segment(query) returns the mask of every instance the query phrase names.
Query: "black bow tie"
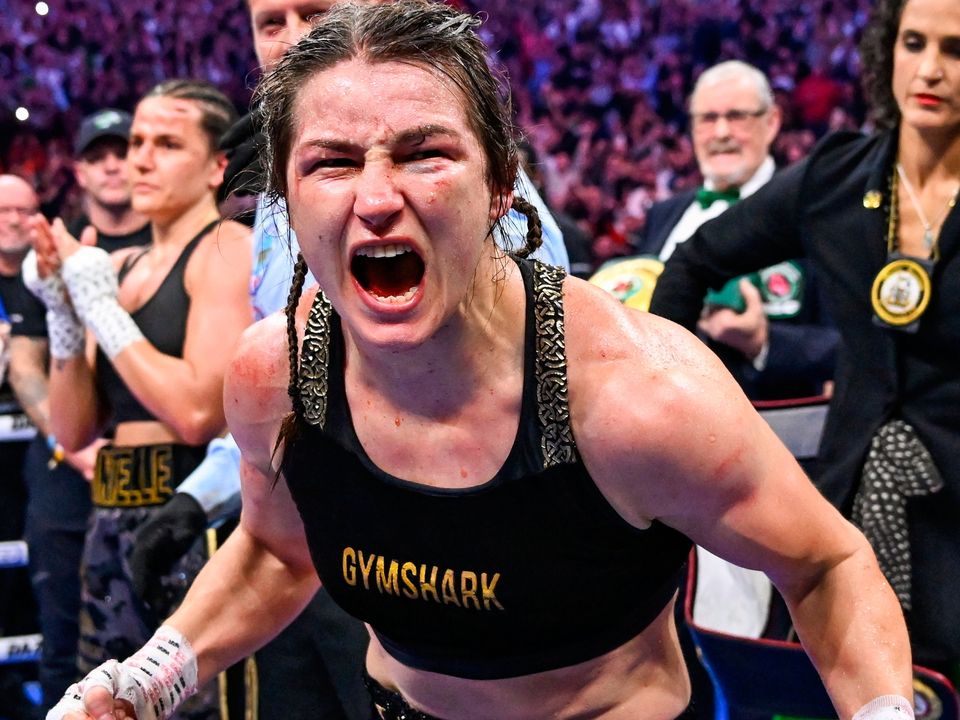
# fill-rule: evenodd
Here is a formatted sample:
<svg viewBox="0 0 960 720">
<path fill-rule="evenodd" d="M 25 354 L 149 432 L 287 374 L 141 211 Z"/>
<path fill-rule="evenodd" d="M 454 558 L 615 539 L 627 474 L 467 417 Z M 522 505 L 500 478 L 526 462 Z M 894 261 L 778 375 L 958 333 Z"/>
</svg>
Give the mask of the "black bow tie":
<svg viewBox="0 0 960 720">
<path fill-rule="evenodd" d="M 724 191 L 710 190 L 702 187 L 697 190 L 696 196 L 696 200 L 703 209 L 708 209 L 716 200 L 723 200 L 729 203 L 736 202 L 740 197 L 740 192 L 738 188 L 732 188 Z"/>
</svg>

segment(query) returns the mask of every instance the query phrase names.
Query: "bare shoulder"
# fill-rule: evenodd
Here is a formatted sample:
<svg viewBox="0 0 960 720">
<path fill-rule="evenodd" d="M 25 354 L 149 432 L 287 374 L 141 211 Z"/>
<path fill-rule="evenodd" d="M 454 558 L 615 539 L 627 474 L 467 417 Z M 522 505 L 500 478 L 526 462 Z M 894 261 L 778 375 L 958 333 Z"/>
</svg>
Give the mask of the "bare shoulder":
<svg viewBox="0 0 960 720">
<path fill-rule="evenodd" d="M 224 406 L 228 425 L 241 448 L 255 466 L 265 472 L 271 465 L 270 461 L 281 423 L 292 408 L 288 390 L 291 374 L 291 357 L 286 318 L 282 312 L 276 312 L 250 326 L 243 333 L 227 370 L 224 383 Z M 307 311 L 316 292 L 312 291 L 304 294 L 298 314 L 296 343 L 300 345 Z"/>
<path fill-rule="evenodd" d="M 745 439 L 759 417 L 723 365 L 695 336 L 676 324 L 653 315 L 624 307 L 602 290 L 570 278 L 565 287 L 565 315 L 571 419 L 578 448 L 599 487 L 627 519 L 638 524 L 671 511 L 669 488 L 691 490 L 700 482 L 718 481 L 726 459 L 744 452 Z"/>
<path fill-rule="evenodd" d="M 128 261 L 128 259 L 138 253 L 143 252 L 144 248 L 140 246 L 130 246 L 113 251 L 110 255 L 111 261 L 115 270 L 118 271 L 122 268 L 124 263 Z"/>
<path fill-rule="evenodd" d="M 252 264 L 252 231 L 247 227 L 234 221 L 224 220 L 203 238 L 190 260 L 187 270 L 189 284 L 191 278 L 195 283 L 199 280 L 201 284 L 217 284 L 224 281 L 232 283 L 242 279 L 245 287 L 248 280 Z"/>
</svg>

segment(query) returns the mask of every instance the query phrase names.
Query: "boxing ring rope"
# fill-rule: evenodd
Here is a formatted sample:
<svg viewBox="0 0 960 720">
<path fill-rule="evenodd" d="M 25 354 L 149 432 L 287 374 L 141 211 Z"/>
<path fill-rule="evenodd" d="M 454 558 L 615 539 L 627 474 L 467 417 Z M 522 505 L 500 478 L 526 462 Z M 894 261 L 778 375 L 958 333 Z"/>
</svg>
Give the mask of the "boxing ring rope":
<svg viewBox="0 0 960 720">
<path fill-rule="evenodd" d="M 36 662 L 40 657 L 41 634 L 0 637 L 0 665 L 31 662 Z M 29 441 L 35 436 L 36 432 L 28 417 L 22 413 L 8 413 L 0 415 L 0 442 L 10 442 Z M 28 551 L 26 543 L 21 540 L 0 542 L 0 570 L 26 566 L 28 562 Z"/>
</svg>

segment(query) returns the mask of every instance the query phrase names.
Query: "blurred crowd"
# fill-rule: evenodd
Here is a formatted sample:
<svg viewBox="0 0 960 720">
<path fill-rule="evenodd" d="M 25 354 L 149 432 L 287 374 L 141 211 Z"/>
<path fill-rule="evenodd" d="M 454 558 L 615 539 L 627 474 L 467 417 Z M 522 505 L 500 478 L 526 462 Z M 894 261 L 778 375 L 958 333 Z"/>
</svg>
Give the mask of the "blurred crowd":
<svg viewBox="0 0 960 720">
<path fill-rule="evenodd" d="M 626 252 L 651 203 L 700 182 L 689 138 L 685 102 L 697 74 L 720 59 L 744 59 L 767 73 L 784 114 L 784 127 L 772 151 L 780 164 L 801 158 L 827 129 L 863 127 L 865 108 L 858 84 L 860 58 L 856 49 L 870 4 L 869 0 L 606 0 L 462 0 L 458 4 L 489 16 L 483 32 L 509 76 L 518 125 L 527 137 L 537 159 L 536 172 L 551 206 L 580 225 L 591 240 L 595 260 Z M 13 172 L 33 180 L 47 212 L 71 216 L 77 201 L 69 166 L 71 136 L 81 116 L 105 105 L 128 109 L 153 84 L 166 77 L 203 77 L 215 83 L 243 109 L 257 77 L 243 0 L 159 0 L 131 3 L 120 0 L 49 0 L 50 12 L 42 17 L 27 0 L 0 0 L 0 155 L 0 172 Z M 29 109 L 30 119 L 18 122 L 13 114 L 18 106 Z"/>
</svg>

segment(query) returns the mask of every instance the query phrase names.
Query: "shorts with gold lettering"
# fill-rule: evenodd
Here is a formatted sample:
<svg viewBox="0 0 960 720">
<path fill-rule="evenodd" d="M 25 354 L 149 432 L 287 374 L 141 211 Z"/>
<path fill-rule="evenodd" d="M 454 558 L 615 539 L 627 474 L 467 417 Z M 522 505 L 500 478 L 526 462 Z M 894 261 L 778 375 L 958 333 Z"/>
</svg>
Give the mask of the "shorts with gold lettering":
<svg viewBox="0 0 960 720">
<path fill-rule="evenodd" d="M 179 560 L 161 582 L 166 591 L 162 607 L 147 608 L 133 590 L 128 560 L 137 530 L 150 516 L 172 496 L 176 488 L 204 458 L 206 447 L 165 444 L 133 447 L 105 447 L 100 450 L 91 487 L 94 509 L 86 538 L 82 568 L 82 599 L 78 664 L 84 674 L 111 658 L 124 659 L 142 646 L 152 635 L 161 621 L 179 605 L 188 587 L 207 559 L 206 547 L 202 538 Z M 182 720 L 213 720 L 220 717 L 217 683 L 211 683 L 196 696 L 187 701 L 175 717 Z"/>
</svg>

